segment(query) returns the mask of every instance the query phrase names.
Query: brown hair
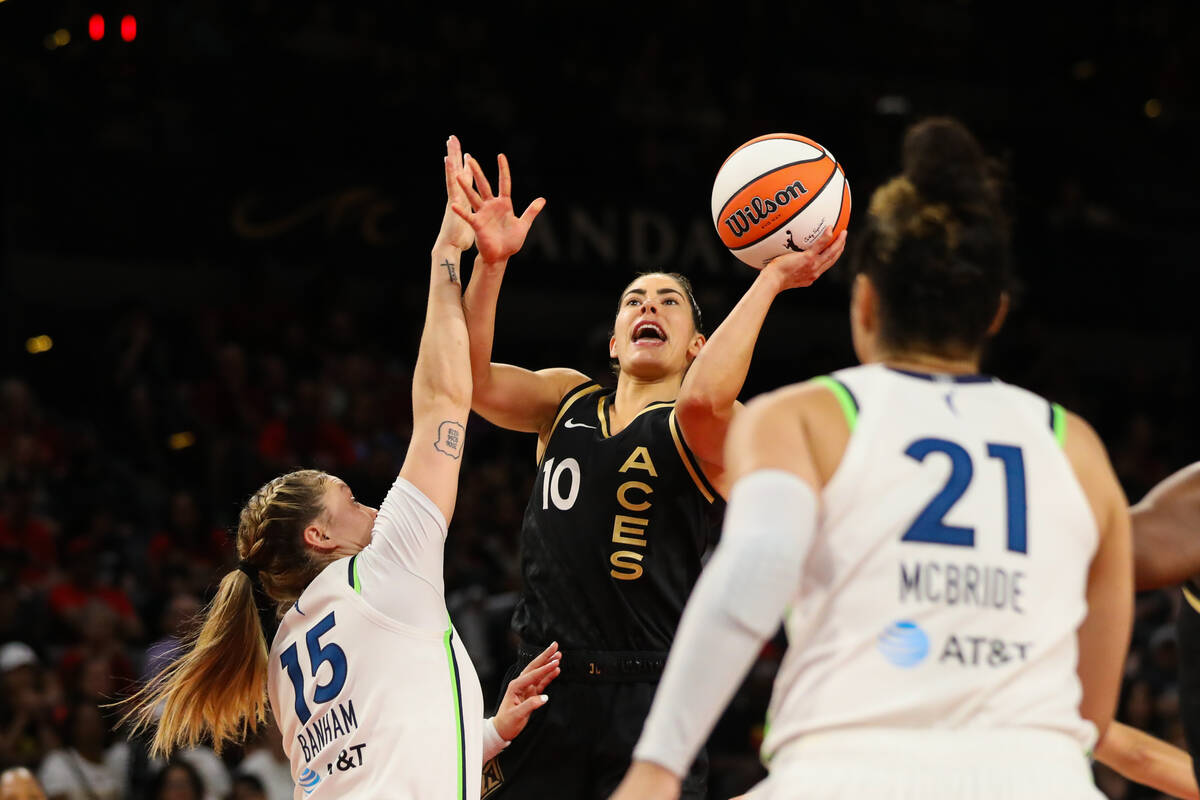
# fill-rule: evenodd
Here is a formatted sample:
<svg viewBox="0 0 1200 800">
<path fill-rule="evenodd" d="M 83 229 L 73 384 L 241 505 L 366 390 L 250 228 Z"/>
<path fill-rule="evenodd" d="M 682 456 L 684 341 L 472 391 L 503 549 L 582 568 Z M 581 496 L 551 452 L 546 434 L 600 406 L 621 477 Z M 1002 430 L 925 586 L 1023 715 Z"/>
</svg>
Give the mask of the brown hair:
<svg viewBox="0 0 1200 800">
<path fill-rule="evenodd" d="M 134 733 L 152 726 L 161 703 L 162 711 L 151 746 L 151 754 L 169 755 L 175 747 L 192 747 L 208 734 L 218 754 L 226 741 L 239 741 L 266 719 L 268 650 L 258 612 L 252 579 L 240 568 L 225 575 L 203 616 L 203 625 L 186 642 L 186 652 L 127 701 L 129 708 L 120 723 L 132 720 Z M 323 497 L 331 476 L 317 470 L 300 470 L 275 478 L 259 489 L 241 510 L 235 543 L 241 563 L 252 571 L 256 570 L 264 592 L 276 603 L 276 613 L 280 617 L 328 562 L 328 557 L 319 556 L 303 544 L 302 530 L 325 511 Z"/>
<path fill-rule="evenodd" d="M 908 129 L 903 144 L 903 172 L 876 190 L 870 201 L 868 217 L 852 260 L 852 272 L 868 274 L 880 297 L 881 338 L 894 347 L 944 352 L 981 347 L 1004 294 L 1014 289 L 1010 251 L 1010 225 L 1002 206 L 1002 173 L 998 163 L 988 158 L 976 138 L 957 120 L 943 117 L 925 119 Z"/>
</svg>

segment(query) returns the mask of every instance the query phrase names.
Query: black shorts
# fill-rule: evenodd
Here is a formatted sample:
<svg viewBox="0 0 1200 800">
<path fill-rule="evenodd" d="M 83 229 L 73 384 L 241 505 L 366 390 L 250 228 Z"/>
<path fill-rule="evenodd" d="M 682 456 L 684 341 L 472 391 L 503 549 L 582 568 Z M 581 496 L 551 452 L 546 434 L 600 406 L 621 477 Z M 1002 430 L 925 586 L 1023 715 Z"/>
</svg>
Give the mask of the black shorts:
<svg viewBox="0 0 1200 800">
<path fill-rule="evenodd" d="M 606 800 L 624 777 L 658 685 L 656 679 L 636 682 L 596 682 L 568 676 L 565 671 L 546 690 L 550 700 L 532 715 L 524 731 L 495 758 L 484 765 L 481 800 L 546 800 L 552 798 L 567 800 Z M 706 754 L 702 749 L 683 783 L 681 798 L 685 800 L 705 800 L 708 766 Z M 505 674 L 497 707 L 509 682 L 521 672 L 525 662 L 518 662 Z"/>
<path fill-rule="evenodd" d="M 1200 612 L 1191 604 L 1186 588 L 1176 624 L 1179 664 L 1180 713 L 1190 753 L 1200 753 Z M 1193 759 L 1193 769 L 1200 782 L 1200 758 Z M 1190 589 L 1193 599 L 1200 598 L 1193 585 Z"/>
</svg>

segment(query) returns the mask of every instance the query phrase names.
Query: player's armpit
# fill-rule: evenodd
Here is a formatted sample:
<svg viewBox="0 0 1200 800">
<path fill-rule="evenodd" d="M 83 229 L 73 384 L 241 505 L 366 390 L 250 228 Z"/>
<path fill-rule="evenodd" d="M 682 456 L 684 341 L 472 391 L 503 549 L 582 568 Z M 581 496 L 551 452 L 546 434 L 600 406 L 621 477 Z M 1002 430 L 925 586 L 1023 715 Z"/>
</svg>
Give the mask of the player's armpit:
<svg viewBox="0 0 1200 800">
<path fill-rule="evenodd" d="M 1097 744 L 1094 754 L 1097 759 L 1130 780 L 1184 800 L 1200 800 L 1200 792 L 1188 753 L 1177 747 L 1143 732 L 1114 721 Z"/>
</svg>

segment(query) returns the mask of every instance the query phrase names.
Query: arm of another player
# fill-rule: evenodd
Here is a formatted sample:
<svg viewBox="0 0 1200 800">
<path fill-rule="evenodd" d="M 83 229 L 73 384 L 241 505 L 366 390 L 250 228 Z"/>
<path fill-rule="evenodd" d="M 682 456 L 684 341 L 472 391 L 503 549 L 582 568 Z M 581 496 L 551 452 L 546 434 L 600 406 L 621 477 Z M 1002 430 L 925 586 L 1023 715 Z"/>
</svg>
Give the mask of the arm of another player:
<svg viewBox="0 0 1200 800">
<path fill-rule="evenodd" d="M 730 484 L 725 473 L 723 449 L 727 432 L 737 407 L 736 400 L 744 385 L 757 339 L 770 306 L 778 294 L 790 288 L 809 286 L 836 262 L 843 252 L 846 239 L 845 232 L 834 238 L 831 230 L 824 233 L 811 249 L 774 258 L 760 271 L 749 289 L 704 345 L 686 374 L 676 401 L 676 414 L 684 439 L 701 462 L 708 480 L 726 497 Z"/>
<path fill-rule="evenodd" d="M 1178 471 L 1152 488 L 1142 500 L 1131 509 L 1136 587 L 1140 591 L 1175 585 L 1200 573 L 1200 461 Z"/>
<path fill-rule="evenodd" d="M 1186 800 L 1200 800 L 1200 790 L 1193 770 L 1191 757 L 1182 749 L 1114 720 L 1103 737 L 1097 744 L 1094 754 L 1097 759 L 1130 780 L 1153 788 L 1168 795 Z"/>
<path fill-rule="evenodd" d="M 566 391 L 587 379 L 581 374 L 569 369 L 548 369 L 537 372 L 491 361 L 497 303 L 508 259 L 520 250 L 534 220 L 545 204 L 544 198 L 536 198 L 519 218 L 514 215 L 511 194 L 511 172 L 506 158 L 502 153 L 499 157 L 499 193 L 493 197 L 490 185 L 478 163 L 467 155 L 467 161 L 478 190 L 472 188 L 466 175 L 459 181 L 464 193 L 464 202 L 455 202 L 454 211 L 474 229 L 479 250 L 464 297 L 464 305 L 470 342 L 471 369 L 474 388 L 472 408 L 485 418 L 501 427 L 526 432 L 544 432 L 552 422 L 555 411 Z"/>
<path fill-rule="evenodd" d="M 1090 505 L 1099 530 L 1099 542 L 1089 570 L 1087 586 L 1087 613 L 1077 632 L 1079 654 L 1077 670 L 1082 686 L 1081 715 L 1095 725 L 1102 741 L 1114 716 L 1132 625 L 1134 597 L 1131 528 L 1127 502 L 1100 439 L 1086 422 L 1074 414 L 1068 414 L 1065 451 Z"/>
<path fill-rule="evenodd" d="M 634 762 L 612 798 L 616 800 L 674 800 L 679 794 L 682 777 L 767 639 L 777 628 L 795 592 L 816 525 L 818 492 L 821 480 L 806 431 L 807 417 L 835 427 L 843 417 L 830 393 L 822 388 L 808 385 L 784 389 L 753 400 L 733 421 L 726 445 L 726 461 L 733 484 L 721 541 L 689 598 L 647 721 L 634 752 Z"/>
<path fill-rule="evenodd" d="M 467 332 L 463 309 L 460 278 L 462 252 L 473 244 L 473 232 L 451 210 L 452 203 L 463 196 L 457 179 L 464 171 L 459 141 L 453 136 L 448 140 L 445 167 L 447 203 L 441 228 L 432 250 L 427 312 L 412 380 L 413 414 L 412 435 L 400 476 L 414 485 L 439 508 L 448 524 L 453 514 L 467 418 L 471 400 L 471 379 Z"/>
</svg>

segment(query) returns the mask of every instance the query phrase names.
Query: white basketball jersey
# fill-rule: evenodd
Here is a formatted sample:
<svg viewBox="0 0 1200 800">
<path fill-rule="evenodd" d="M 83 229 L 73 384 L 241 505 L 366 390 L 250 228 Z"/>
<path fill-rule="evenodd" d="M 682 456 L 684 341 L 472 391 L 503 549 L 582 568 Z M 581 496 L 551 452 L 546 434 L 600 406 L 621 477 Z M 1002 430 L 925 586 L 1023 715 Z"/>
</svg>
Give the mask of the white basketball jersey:
<svg viewBox="0 0 1200 800">
<path fill-rule="evenodd" d="M 283 618 L 271 648 L 268 667 L 268 692 L 296 784 L 294 798 L 404 798 L 414 800 L 462 800 L 480 797 L 483 699 L 476 671 L 453 626 L 440 631 L 403 624 L 368 602 L 358 560 L 386 561 L 383 548 L 396 545 L 404 527 L 431 527 L 426 521 L 436 516 L 442 529 L 429 531 L 425 539 L 438 547 L 438 564 L 445 525 L 436 507 L 407 482 L 399 479 L 380 511 L 371 545 L 356 557 L 337 560 L 319 574 Z"/>
<path fill-rule="evenodd" d="M 775 683 L 763 751 L 767 759 L 807 734 L 852 728 L 1041 729 L 1068 734 L 1086 751 L 1094 744 L 1095 728 L 1080 716 L 1076 631 L 1086 612 L 1087 573 L 1099 539 L 1093 514 L 1060 444 L 1066 427 L 1062 409 L 1027 391 L 984 376 L 929 376 L 872 365 L 843 370 L 830 382 L 852 421 L 852 434 L 840 465 L 822 493 L 818 530 L 785 626 L 790 644 Z"/>
</svg>

